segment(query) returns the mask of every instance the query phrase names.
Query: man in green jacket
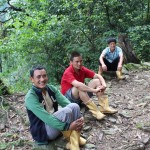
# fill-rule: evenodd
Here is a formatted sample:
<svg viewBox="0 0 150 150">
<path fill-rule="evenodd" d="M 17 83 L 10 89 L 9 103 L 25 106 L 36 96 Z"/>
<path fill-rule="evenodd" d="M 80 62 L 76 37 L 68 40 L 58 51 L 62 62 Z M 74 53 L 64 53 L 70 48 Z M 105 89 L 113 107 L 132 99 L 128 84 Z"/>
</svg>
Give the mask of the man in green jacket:
<svg viewBox="0 0 150 150">
<path fill-rule="evenodd" d="M 73 103 L 70 103 L 68 99 L 66 98 L 52 85 L 47 84 L 48 82 L 48 77 L 46 71 L 46 70 L 43 66 L 37 65 L 39 66 L 34 66 L 30 71 L 30 79 L 33 84 L 31 89 L 28 92 L 25 97 L 25 104 L 27 111 L 30 123 L 30 131 L 33 138 L 38 144 L 48 144 L 48 141 L 56 139 L 62 132 L 64 136 L 64 137 L 68 139 L 69 141 L 67 144 L 67 148 L 72 150 L 76 149 L 79 150 L 79 145 L 85 145 L 86 141 L 84 138 L 80 137 L 80 132 L 83 126 L 83 118 L 80 112 L 80 108 L 77 104 Z M 58 104 L 62 107 L 59 111 L 58 109 Z"/>
</svg>

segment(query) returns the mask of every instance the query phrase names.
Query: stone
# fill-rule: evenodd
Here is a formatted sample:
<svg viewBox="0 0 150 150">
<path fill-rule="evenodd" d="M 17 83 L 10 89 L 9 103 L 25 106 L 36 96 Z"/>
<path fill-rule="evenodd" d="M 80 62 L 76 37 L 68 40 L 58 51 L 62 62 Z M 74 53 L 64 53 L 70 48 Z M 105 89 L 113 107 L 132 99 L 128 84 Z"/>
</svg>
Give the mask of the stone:
<svg viewBox="0 0 150 150">
<path fill-rule="evenodd" d="M 119 114 L 124 117 L 127 118 L 131 118 L 132 117 L 128 112 L 124 110 L 125 111 L 120 112 Z"/>
</svg>

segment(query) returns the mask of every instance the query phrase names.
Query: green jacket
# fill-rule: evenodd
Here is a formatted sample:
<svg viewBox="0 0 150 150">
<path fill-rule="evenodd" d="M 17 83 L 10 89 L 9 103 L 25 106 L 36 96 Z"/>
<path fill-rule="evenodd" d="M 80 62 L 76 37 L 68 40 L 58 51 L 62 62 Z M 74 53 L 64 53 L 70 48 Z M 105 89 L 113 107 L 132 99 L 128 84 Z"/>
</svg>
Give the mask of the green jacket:
<svg viewBox="0 0 150 150">
<path fill-rule="evenodd" d="M 43 135 L 37 137 L 36 133 L 39 129 L 43 130 L 43 127 L 40 128 L 41 123 L 42 122 L 45 123 L 41 126 L 44 126 L 46 124 L 61 131 L 65 130 L 68 128 L 68 124 L 65 122 L 63 122 L 58 119 L 52 114 L 50 114 L 46 111 L 44 106 L 40 100 L 39 95 L 37 95 L 37 94 L 33 88 L 31 88 L 28 92 L 25 97 L 25 105 L 27 109 L 28 114 L 30 122 L 30 130 L 33 130 L 33 132 L 31 131 L 32 136 L 34 139 L 35 140 L 39 142 L 44 142 L 42 141 L 46 138 L 42 137 L 44 138 L 40 137 Z M 70 103 L 70 102 L 66 97 L 61 94 L 59 90 L 58 90 L 52 85 L 47 85 L 47 86 L 55 95 L 55 99 L 60 106 L 63 107 L 64 107 Z M 35 87 L 34 88 L 41 94 L 41 90 Z M 39 124 L 37 126 L 37 122 L 41 122 Z M 45 133 L 41 131 L 40 133 L 44 133 L 43 134 Z M 44 131 L 46 131 L 45 128 Z"/>
</svg>

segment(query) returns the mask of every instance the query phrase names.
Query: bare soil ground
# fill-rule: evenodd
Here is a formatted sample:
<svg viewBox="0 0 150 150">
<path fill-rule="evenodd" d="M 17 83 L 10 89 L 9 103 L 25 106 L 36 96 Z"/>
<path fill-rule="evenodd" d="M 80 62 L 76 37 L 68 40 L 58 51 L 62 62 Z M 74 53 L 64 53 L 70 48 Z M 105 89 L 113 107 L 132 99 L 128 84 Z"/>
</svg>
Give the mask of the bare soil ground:
<svg viewBox="0 0 150 150">
<path fill-rule="evenodd" d="M 111 78 L 111 80 L 106 80 L 108 87 L 106 92 L 109 96 L 109 101 L 110 105 L 118 110 L 118 113 L 111 115 L 107 115 L 104 120 L 98 121 L 94 119 L 88 109 L 84 107 L 81 109 L 83 113 L 85 120 L 85 124 L 83 129 L 82 134 L 87 140 L 87 143 L 85 147 L 81 148 L 83 150 L 150 150 L 150 70 L 145 71 L 135 71 L 131 72 L 127 75 L 127 79 L 123 81 L 119 81 L 114 77 Z M 24 94 L 17 94 L 10 96 L 0 97 L 1 106 L 0 107 L 0 117 L 1 121 L 0 128 L 0 150 L 29 150 L 33 149 L 33 142 L 30 134 L 28 130 L 29 128 L 29 124 L 26 112 L 24 105 Z M 62 146 L 58 141 L 58 150 L 64 149 L 65 142 L 62 142 Z M 98 104 L 97 98 L 93 96 L 93 100 Z"/>
<path fill-rule="evenodd" d="M 141 72 L 130 72 L 125 81 L 118 81 L 114 79 L 107 83 L 109 87 L 107 90 L 109 97 L 110 105 L 118 110 L 118 113 L 112 115 L 108 115 L 103 121 L 87 120 L 86 126 L 87 125 L 92 127 L 88 133 L 88 141 L 96 146 L 96 150 L 150 150 L 150 71 L 145 71 Z"/>
</svg>

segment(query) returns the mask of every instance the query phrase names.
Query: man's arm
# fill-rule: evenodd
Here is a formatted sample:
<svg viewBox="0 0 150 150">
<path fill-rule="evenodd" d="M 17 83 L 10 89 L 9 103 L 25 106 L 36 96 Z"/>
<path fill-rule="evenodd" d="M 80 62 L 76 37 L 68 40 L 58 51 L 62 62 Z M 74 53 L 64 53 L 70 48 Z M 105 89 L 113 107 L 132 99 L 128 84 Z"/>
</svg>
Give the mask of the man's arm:
<svg viewBox="0 0 150 150">
<path fill-rule="evenodd" d="M 103 67 L 103 65 L 105 65 L 104 61 L 103 60 L 104 56 L 103 52 L 100 56 L 99 60 Z"/>
<path fill-rule="evenodd" d="M 123 59 L 123 54 L 121 54 L 120 57 L 118 65 L 118 70 L 121 70 L 122 69 Z"/>
<path fill-rule="evenodd" d="M 81 91 L 87 92 L 91 92 L 96 93 L 101 90 L 99 89 L 101 88 L 94 89 L 87 86 L 81 82 L 80 82 L 76 80 L 74 80 L 71 84 L 75 87 Z"/>
<path fill-rule="evenodd" d="M 104 90 L 106 87 L 106 83 L 104 79 L 101 75 L 97 74 L 95 74 L 93 78 L 95 78 L 96 80 L 96 78 L 100 80 L 100 82 L 103 87 Z"/>
<path fill-rule="evenodd" d="M 27 96 L 26 95 L 25 101 L 25 105 L 27 109 L 31 111 L 41 120 L 48 125 L 59 130 L 65 130 L 63 129 L 68 128 L 68 124 L 65 122 L 63 122 L 57 119 L 53 114 L 49 114 L 44 108 L 40 102 L 39 104 L 39 102 L 36 95 L 32 94 L 31 94 Z"/>
<path fill-rule="evenodd" d="M 102 54 L 100 56 L 99 60 L 102 66 L 103 71 L 107 71 L 107 67 L 104 62 L 103 60 L 105 55 L 105 53 L 103 51 Z"/>
</svg>

